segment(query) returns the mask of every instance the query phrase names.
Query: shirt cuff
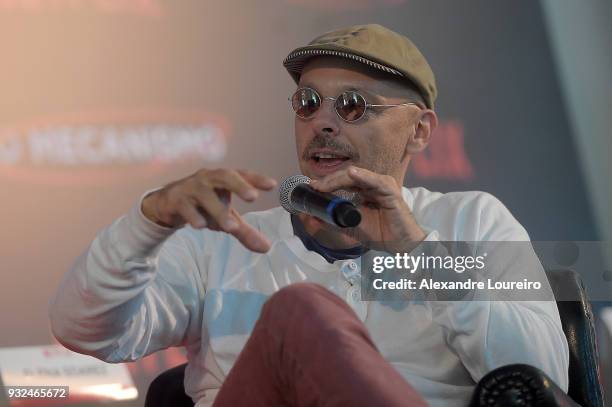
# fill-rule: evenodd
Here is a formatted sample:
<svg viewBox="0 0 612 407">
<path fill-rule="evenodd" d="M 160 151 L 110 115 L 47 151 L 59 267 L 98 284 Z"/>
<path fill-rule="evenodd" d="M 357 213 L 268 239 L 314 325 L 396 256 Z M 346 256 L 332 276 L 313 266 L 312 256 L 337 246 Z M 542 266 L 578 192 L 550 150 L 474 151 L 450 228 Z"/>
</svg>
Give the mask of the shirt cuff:
<svg viewBox="0 0 612 407">
<path fill-rule="evenodd" d="M 131 208 L 127 215 L 118 220 L 115 237 L 115 242 L 125 246 L 128 251 L 141 257 L 152 257 L 156 255 L 160 248 L 162 243 L 179 228 L 170 228 L 159 225 L 147 218 L 142 211 L 142 202 L 145 197 L 162 188 L 156 188 L 145 192 Z"/>
</svg>

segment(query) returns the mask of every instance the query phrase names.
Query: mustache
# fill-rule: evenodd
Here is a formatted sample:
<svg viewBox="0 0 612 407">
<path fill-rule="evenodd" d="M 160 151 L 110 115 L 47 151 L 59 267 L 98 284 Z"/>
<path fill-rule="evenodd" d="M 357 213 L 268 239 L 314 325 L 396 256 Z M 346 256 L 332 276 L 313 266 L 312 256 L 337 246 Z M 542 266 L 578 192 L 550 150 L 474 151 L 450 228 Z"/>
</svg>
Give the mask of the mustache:
<svg viewBox="0 0 612 407">
<path fill-rule="evenodd" d="M 310 159 L 313 150 L 318 149 L 326 148 L 327 149 L 333 150 L 341 154 L 346 156 L 355 161 L 359 161 L 359 153 L 352 148 L 349 144 L 343 143 L 339 141 L 333 136 L 325 136 L 318 134 L 315 136 L 304 150 L 302 157 L 302 159 L 306 161 L 306 160 Z"/>
</svg>

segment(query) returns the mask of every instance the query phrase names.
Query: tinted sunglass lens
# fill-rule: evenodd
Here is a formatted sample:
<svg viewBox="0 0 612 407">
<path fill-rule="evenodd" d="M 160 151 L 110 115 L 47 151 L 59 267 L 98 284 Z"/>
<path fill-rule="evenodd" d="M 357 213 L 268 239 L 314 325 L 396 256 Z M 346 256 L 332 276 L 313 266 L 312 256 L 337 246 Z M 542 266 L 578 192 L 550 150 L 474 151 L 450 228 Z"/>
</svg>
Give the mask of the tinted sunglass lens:
<svg viewBox="0 0 612 407">
<path fill-rule="evenodd" d="M 292 98 L 292 105 L 295 112 L 299 117 L 304 118 L 308 118 L 312 116 L 318 109 L 320 105 L 320 99 L 317 93 L 310 89 L 305 88 L 303 89 L 298 89 L 294 94 Z"/>
<path fill-rule="evenodd" d="M 358 120 L 364 115 L 366 107 L 366 101 L 361 95 L 355 92 L 350 91 L 344 93 L 337 98 L 335 106 L 338 113 L 343 119 L 350 122 Z"/>
</svg>

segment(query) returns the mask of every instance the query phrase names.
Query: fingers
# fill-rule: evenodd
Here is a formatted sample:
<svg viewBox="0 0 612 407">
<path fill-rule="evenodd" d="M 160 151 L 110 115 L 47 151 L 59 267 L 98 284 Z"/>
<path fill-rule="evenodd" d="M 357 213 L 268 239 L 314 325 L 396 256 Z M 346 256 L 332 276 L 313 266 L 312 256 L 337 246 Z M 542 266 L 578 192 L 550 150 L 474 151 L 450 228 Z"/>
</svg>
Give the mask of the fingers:
<svg viewBox="0 0 612 407">
<path fill-rule="evenodd" d="M 387 175 L 383 175 L 361 168 L 351 166 L 347 168 L 336 172 L 327 176 L 320 180 L 311 180 L 312 187 L 322 192 L 331 192 L 340 189 L 354 189 L 366 193 L 373 193 L 387 195 L 395 194 L 398 188 L 394 179 Z"/>
<path fill-rule="evenodd" d="M 258 198 L 258 189 L 268 190 L 275 187 L 276 183 L 274 179 L 246 170 L 238 170 L 219 169 L 210 171 L 203 171 L 197 174 L 200 184 L 196 186 L 197 191 L 195 198 L 206 214 L 212 219 L 212 223 L 221 229 L 229 233 L 236 231 L 239 226 L 239 222 L 230 215 L 229 199 L 230 193 L 235 193 L 245 201 L 250 202 Z M 227 200 L 224 201 L 223 196 L 227 194 Z"/>
<path fill-rule="evenodd" d="M 226 206 L 217 196 L 213 197 L 206 191 L 202 191 L 203 198 L 196 202 L 190 202 L 186 201 L 179 206 L 179 213 L 193 228 L 203 228 L 207 226 L 214 230 L 222 230 L 233 235 L 248 249 L 257 252 L 264 253 L 268 251 L 271 245 L 267 238 L 260 232 L 247 223 L 238 213 L 235 209 Z M 205 211 L 204 215 L 197 209 L 198 205 Z"/>
<path fill-rule="evenodd" d="M 247 170 L 217 169 L 213 170 L 203 169 L 183 179 L 176 181 L 149 195 L 143 200 L 142 207 L 143 214 L 152 221 L 167 227 L 180 227 L 188 224 L 197 229 L 206 227 L 213 230 L 222 231 L 233 234 L 237 238 L 249 249 L 259 252 L 266 252 L 270 247 L 270 242 L 258 231 L 246 223 L 230 205 L 231 197 L 234 193 L 247 202 L 257 199 L 259 191 L 269 191 L 276 186 L 276 180 Z"/>
<path fill-rule="evenodd" d="M 216 226 L 229 233 L 235 230 L 239 225 L 230 215 L 229 206 L 224 203 L 213 189 L 202 187 L 194 194 L 198 204 L 205 213 L 212 221 L 210 222 L 213 229 Z"/>
<path fill-rule="evenodd" d="M 239 226 L 233 231 L 230 233 L 234 236 L 248 249 L 256 252 L 263 253 L 267 252 L 270 249 L 271 245 L 268 239 L 260 232 L 247 223 L 234 209 L 231 209 L 232 214 L 231 215 L 233 219 L 235 219 Z"/>
<path fill-rule="evenodd" d="M 221 229 L 235 236 L 244 246 L 250 250 L 261 253 L 265 253 L 269 250 L 271 245 L 268 239 L 260 232 L 247 223 L 233 208 L 228 208 L 227 213 L 219 212 L 214 215 L 208 213 L 208 217 L 212 218 L 211 222 L 207 222 L 203 215 L 197 210 L 194 204 L 186 204 L 181 206 L 180 213 L 193 228 L 203 228 L 208 225 L 213 229 Z"/>
<path fill-rule="evenodd" d="M 208 223 L 202 214 L 197 210 L 195 205 L 190 202 L 186 201 L 179 206 L 178 211 L 182 218 L 194 228 L 198 229 L 206 227 Z"/>
<path fill-rule="evenodd" d="M 250 184 L 259 189 L 268 191 L 276 187 L 277 183 L 275 179 L 247 170 L 237 170 Z"/>
<path fill-rule="evenodd" d="M 202 172 L 199 177 L 200 181 L 205 185 L 211 186 L 215 188 L 224 189 L 236 194 L 242 199 L 248 202 L 255 200 L 258 196 L 258 189 L 269 190 L 275 186 L 275 180 L 251 172 L 223 169 Z"/>
</svg>

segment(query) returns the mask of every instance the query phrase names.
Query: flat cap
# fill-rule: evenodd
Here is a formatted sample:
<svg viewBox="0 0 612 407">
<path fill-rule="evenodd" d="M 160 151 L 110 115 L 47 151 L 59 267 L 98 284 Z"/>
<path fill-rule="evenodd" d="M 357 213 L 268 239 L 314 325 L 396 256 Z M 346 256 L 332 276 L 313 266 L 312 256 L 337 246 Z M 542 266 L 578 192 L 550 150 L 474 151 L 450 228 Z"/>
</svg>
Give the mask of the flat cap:
<svg viewBox="0 0 612 407">
<path fill-rule="evenodd" d="M 284 59 L 283 64 L 297 84 L 305 64 L 310 58 L 318 56 L 334 56 L 347 58 L 402 78 L 416 86 L 428 107 L 433 108 L 437 93 L 434 74 L 425 58 L 412 41 L 406 37 L 377 24 L 366 24 L 347 27 L 328 32 L 314 39 L 307 45 L 294 50 Z"/>
</svg>

